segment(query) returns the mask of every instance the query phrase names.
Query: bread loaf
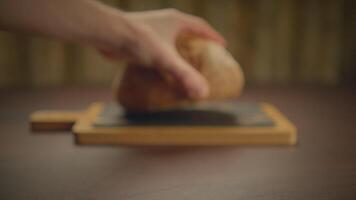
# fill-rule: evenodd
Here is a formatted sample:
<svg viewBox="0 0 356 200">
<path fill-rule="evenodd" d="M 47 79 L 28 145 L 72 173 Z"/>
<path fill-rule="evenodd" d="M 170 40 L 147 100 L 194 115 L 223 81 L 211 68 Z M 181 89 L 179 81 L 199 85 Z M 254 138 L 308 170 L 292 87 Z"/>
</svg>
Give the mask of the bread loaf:
<svg viewBox="0 0 356 200">
<path fill-rule="evenodd" d="M 201 101 L 214 100 L 223 100 L 231 98 L 235 98 L 239 96 L 244 85 L 244 77 L 241 69 L 239 65 L 227 50 L 222 46 L 210 40 L 194 37 L 184 36 L 180 36 L 177 40 L 176 46 L 178 51 L 183 58 L 195 68 L 207 79 L 210 90 L 209 96 Z M 195 103 L 198 101 L 190 99 L 177 82 L 168 76 L 163 75 L 159 71 L 147 68 L 136 66 L 128 66 L 122 77 L 120 84 L 114 86 L 115 98 L 124 108 L 130 111 L 155 111 L 175 108 L 189 104 Z"/>
</svg>

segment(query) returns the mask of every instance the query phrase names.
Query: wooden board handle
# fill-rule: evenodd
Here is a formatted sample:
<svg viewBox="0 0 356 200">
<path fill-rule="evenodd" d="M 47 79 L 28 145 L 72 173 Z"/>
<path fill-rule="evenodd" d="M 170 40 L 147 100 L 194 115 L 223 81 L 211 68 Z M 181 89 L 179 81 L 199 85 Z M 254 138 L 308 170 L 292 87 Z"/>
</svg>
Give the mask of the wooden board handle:
<svg viewBox="0 0 356 200">
<path fill-rule="evenodd" d="M 31 114 L 30 117 L 30 122 L 31 130 L 34 131 L 71 131 L 72 127 L 74 124 L 79 118 L 83 113 L 83 111 L 70 111 L 48 110 L 44 110 L 42 111 L 37 111 Z"/>
</svg>

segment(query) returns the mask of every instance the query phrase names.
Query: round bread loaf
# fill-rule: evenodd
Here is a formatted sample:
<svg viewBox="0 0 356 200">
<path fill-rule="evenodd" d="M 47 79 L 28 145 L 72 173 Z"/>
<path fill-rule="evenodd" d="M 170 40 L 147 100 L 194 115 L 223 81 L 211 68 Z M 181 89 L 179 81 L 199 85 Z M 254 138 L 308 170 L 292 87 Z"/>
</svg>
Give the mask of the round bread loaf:
<svg viewBox="0 0 356 200">
<path fill-rule="evenodd" d="M 244 77 L 241 69 L 239 65 L 227 50 L 222 46 L 212 41 L 196 37 L 180 36 L 177 40 L 176 46 L 178 51 L 182 57 L 202 74 L 208 81 L 210 92 L 208 97 L 200 101 L 212 100 L 212 101 L 229 99 L 238 97 L 241 93 L 244 83 Z M 190 99 L 177 82 L 169 76 L 163 74 L 156 70 L 137 66 L 128 66 L 124 72 L 119 84 L 114 84 L 114 93 L 116 99 L 126 110 L 139 112 L 150 111 L 156 111 L 169 109 L 191 104 L 198 101 Z"/>
</svg>

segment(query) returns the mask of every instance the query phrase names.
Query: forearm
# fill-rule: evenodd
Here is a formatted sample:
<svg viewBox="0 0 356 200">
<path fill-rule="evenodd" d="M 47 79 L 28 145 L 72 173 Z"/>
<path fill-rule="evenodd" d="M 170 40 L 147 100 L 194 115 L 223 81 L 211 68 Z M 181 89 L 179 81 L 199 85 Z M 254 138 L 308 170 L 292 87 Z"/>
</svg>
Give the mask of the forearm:
<svg viewBox="0 0 356 200">
<path fill-rule="evenodd" d="M 98 47 L 103 46 L 107 43 L 113 40 L 118 43 L 123 40 L 132 35 L 130 25 L 124 16 L 123 12 L 120 11 L 93 0 L 0 0 L 0 29 L 14 31 L 33 33 L 58 38 L 65 40 L 74 41 L 85 43 L 89 43 Z"/>
</svg>

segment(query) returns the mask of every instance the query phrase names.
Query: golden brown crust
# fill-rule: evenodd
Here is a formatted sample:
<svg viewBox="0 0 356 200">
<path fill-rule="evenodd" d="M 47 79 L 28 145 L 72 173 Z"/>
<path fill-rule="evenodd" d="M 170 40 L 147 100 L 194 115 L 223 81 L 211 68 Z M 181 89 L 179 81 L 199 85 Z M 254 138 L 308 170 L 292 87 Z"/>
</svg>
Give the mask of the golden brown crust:
<svg viewBox="0 0 356 200">
<path fill-rule="evenodd" d="M 244 82 L 244 78 L 240 66 L 228 52 L 225 48 L 209 40 L 194 37 L 182 36 L 177 39 L 177 49 L 181 56 L 201 73 L 208 81 L 210 89 L 210 95 L 204 100 L 221 100 L 236 97 L 240 95 Z M 128 110 L 139 111 L 147 111 L 160 110 L 185 105 L 195 102 L 186 95 L 175 81 L 164 77 L 156 70 L 135 66 L 131 66 L 126 69 L 123 75 L 121 82 L 116 91 L 115 97 L 120 104 Z"/>
</svg>

